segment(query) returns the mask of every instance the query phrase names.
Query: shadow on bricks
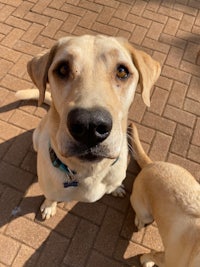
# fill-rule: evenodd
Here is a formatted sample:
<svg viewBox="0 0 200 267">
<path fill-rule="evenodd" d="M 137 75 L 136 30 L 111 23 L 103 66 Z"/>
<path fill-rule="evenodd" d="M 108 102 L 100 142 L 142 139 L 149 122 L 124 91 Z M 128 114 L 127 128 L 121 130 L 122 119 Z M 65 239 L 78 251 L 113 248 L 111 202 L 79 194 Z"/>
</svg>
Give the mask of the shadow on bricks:
<svg viewBox="0 0 200 267">
<path fill-rule="evenodd" d="M 146 251 L 147 249 L 139 245 L 142 239 L 136 231 L 134 224 L 134 214 L 130 205 L 129 200 L 132 187 L 133 179 L 138 171 L 136 163 L 132 162 L 124 182 L 127 190 L 127 194 L 125 198 L 116 198 L 110 195 L 106 195 L 101 199 L 94 203 L 59 203 L 56 215 L 48 220 L 43 222 L 39 209 L 44 199 L 39 187 L 37 180 L 36 169 L 36 154 L 33 150 L 32 143 L 32 134 L 33 130 L 23 133 L 7 141 L 0 144 L 0 156 L 1 160 L 0 165 L 0 228 L 9 236 L 30 248 L 32 252 L 23 264 L 24 267 L 33 266 L 93 267 L 109 267 L 113 266 L 118 267 L 132 266 L 139 267 L 138 255 Z M 0 112 L 4 112 L 20 106 L 18 102 L 7 105 L 1 108 Z"/>
</svg>

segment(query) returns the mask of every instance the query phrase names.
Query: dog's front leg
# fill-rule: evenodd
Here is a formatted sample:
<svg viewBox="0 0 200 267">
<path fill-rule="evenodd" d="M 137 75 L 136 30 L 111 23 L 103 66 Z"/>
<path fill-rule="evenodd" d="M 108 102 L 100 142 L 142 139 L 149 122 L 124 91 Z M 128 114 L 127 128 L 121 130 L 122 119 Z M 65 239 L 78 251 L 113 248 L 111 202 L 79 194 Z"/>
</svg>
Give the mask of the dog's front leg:
<svg viewBox="0 0 200 267">
<path fill-rule="evenodd" d="M 157 265 L 159 267 L 165 267 L 164 258 L 165 257 L 165 253 L 163 252 L 159 252 L 153 251 L 150 253 L 144 254 L 140 257 L 140 261 L 143 267 L 154 267 L 152 266 Z"/>
<path fill-rule="evenodd" d="M 122 184 L 116 188 L 112 193 L 113 196 L 117 197 L 121 197 L 121 198 L 125 196 L 126 195 L 125 186 Z"/>
<path fill-rule="evenodd" d="M 45 199 L 43 203 L 40 208 L 42 215 L 42 219 L 48 219 L 56 214 L 56 209 L 57 203 L 58 202 L 47 199 Z"/>
</svg>

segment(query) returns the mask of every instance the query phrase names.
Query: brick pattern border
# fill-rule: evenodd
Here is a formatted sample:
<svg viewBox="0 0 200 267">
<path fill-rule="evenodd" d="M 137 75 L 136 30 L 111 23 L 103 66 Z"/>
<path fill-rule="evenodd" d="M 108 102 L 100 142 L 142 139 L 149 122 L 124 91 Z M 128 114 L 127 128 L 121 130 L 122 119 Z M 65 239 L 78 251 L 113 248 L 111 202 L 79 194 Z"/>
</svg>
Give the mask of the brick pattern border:
<svg viewBox="0 0 200 267">
<path fill-rule="evenodd" d="M 200 95 L 199 91 L 200 75 L 200 19 L 199 0 L 104 0 L 0 0 L 0 151 L 0 266 L 7 266 L 18 267 L 22 266 L 101 267 L 117 267 L 134 266 L 139 267 L 138 255 L 153 249 L 162 249 L 162 245 L 155 223 L 140 232 L 136 232 L 134 224 L 134 215 L 129 203 L 129 198 L 134 177 L 138 171 L 136 164 L 132 162 L 128 170 L 126 182 L 127 196 L 123 199 L 116 199 L 110 196 L 106 196 L 96 203 L 90 204 L 77 203 L 59 204 L 58 212 L 56 216 L 48 221 L 41 221 L 39 207 L 43 199 L 36 179 L 36 156 L 33 150 L 31 138 L 32 131 L 47 111 L 43 108 L 39 108 L 32 102 L 16 102 L 14 95 L 15 91 L 34 87 L 26 71 L 26 63 L 35 55 L 52 46 L 57 39 L 65 35 L 102 34 L 126 37 L 136 47 L 145 51 L 161 63 L 162 67 L 161 75 L 151 93 L 151 108 L 146 108 L 143 103 L 138 89 L 128 118 L 138 125 L 142 142 L 146 150 L 154 160 L 165 160 L 179 164 L 186 168 L 200 181 Z"/>
</svg>

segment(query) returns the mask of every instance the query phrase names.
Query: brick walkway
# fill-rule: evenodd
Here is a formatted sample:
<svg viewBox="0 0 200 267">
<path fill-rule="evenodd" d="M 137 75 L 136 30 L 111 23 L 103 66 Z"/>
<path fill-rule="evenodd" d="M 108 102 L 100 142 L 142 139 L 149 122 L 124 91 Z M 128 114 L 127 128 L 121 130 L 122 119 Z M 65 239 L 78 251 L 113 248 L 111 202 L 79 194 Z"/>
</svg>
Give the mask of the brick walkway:
<svg viewBox="0 0 200 267">
<path fill-rule="evenodd" d="M 144 50 L 150 54 L 162 64 L 162 73 L 156 85 L 152 91 L 151 107 L 147 109 L 142 102 L 139 92 L 137 92 L 130 114 L 130 118 L 138 123 L 141 138 L 146 149 L 154 160 L 165 160 L 183 165 L 200 180 L 200 57 L 195 64 L 197 54 L 200 49 L 200 0 L 104 0 L 31 0 L 27 1 L 15 0 L 0 0 L 0 184 L 0 267 L 7 266 L 18 267 L 22 266 L 77 267 L 111 267 L 140 266 L 137 255 L 147 251 L 151 248 L 156 249 L 162 248 L 157 229 L 154 224 L 137 234 L 134 224 L 134 215 L 129 203 L 129 198 L 133 178 L 138 170 L 132 162 L 129 168 L 126 181 L 127 195 L 123 200 L 107 195 L 97 202 L 92 204 L 73 203 L 59 204 L 57 215 L 44 223 L 40 218 L 39 207 L 43 198 L 37 182 L 36 171 L 36 155 L 33 150 L 31 139 L 32 132 L 46 112 L 45 108 L 37 108 L 35 102 L 17 102 L 14 95 L 17 90 L 33 87 L 26 71 L 26 62 L 43 49 L 51 47 L 57 38 L 70 34 L 74 35 L 102 33 L 112 35 L 127 37 L 135 46 Z"/>
</svg>

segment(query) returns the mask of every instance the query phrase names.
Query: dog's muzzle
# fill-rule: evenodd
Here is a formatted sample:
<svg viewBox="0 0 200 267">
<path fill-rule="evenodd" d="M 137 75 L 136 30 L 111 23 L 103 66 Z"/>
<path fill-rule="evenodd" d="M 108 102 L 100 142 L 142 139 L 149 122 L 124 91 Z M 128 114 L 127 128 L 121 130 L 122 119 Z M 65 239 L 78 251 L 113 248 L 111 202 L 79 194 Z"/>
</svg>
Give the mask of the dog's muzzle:
<svg viewBox="0 0 200 267">
<path fill-rule="evenodd" d="M 106 110 L 100 107 L 99 108 L 94 108 L 88 109 L 78 108 L 74 109 L 69 112 L 67 119 L 67 126 L 70 133 L 73 138 L 82 145 L 86 146 L 87 148 L 91 148 L 96 146 L 101 143 L 109 136 L 112 129 L 112 118 L 110 113 Z"/>
</svg>

